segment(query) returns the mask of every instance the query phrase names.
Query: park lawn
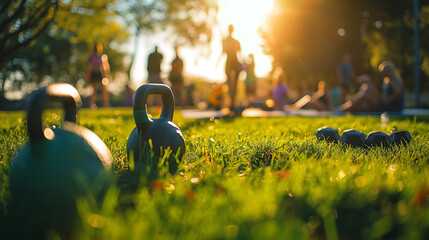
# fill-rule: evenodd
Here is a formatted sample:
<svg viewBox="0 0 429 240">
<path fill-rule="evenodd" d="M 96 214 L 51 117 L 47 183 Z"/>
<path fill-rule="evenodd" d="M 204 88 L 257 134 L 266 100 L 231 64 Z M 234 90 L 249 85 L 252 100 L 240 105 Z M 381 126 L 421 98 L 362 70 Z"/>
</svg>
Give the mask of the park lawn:
<svg viewBox="0 0 429 240">
<path fill-rule="evenodd" d="M 380 128 L 380 117 L 352 116 L 321 118 L 289 117 L 269 118 L 236 118 L 193 120 L 185 119 L 180 116 L 180 110 L 176 110 L 174 121 L 181 129 L 187 143 L 187 152 L 178 172 L 172 176 L 168 175 L 165 167 L 160 167 L 158 179 L 150 181 L 140 173 L 139 163 L 128 161 L 126 151 L 127 137 L 135 126 L 131 107 L 94 110 L 83 109 L 79 111 L 78 122 L 98 135 L 106 144 L 112 153 L 117 184 L 109 190 L 103 203 L 98 205 L 88 197 L 78 201 L 77 205 L 83 226 L 74 232 L 76 239 L 313 239 L 424 239 L 429 237 L 429 162 L 429 118 L 421 116 L 413 117 L 391 117 L 387 127 Z M 14 155 L 27 142 L 24 112 L 0 112 L 0 230 L 4 230 L 9 194 L 8 170 Z M 378 130 L 388 133 L 391 129 L 408 130 L 413 138 L 409 146 L 363 149 L 316 141 L 315 134 L 318 128 L 326 125 L 341 131 L 351 128 L 367 133 Z M 60 110 L 49 110 L 44 112 L 45 126 L 60 125 L 62 116 Z"/>
</svg>

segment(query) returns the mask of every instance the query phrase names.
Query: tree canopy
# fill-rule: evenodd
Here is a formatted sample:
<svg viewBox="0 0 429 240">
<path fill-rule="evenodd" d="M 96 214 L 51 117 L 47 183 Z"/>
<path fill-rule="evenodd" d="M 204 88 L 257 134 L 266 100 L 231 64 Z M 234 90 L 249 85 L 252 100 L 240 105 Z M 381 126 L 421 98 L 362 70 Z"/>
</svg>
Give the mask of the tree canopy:
<svg viewBox="0 0 429 240">
<path fill-rule="evenodd" d="M 265 51 L 274 57 L 276 65 L 283 67 L 288 74 L 290 82 L 302 82 L 315 87 L 317 81 L 323 80 L 336 84 L 335 69 L 344 53 L 350 53 L 357 74 L 366 73 L 373 74 L 382 60 L 389 60 L 395 63 L 403 77 L 406 89 L 411 90 L 413 85 L 413 66 L 414 62 L 413 45 L 413 18 L 412 14 L 413 4 L 412 0 L 349 1 L 333 0 L 328 2 L 321 0 L 277 0 L 273 11 L 268 18 L 266 24 L 262 27 L 261 32 L 265 42 Z M 423 64 L 420 66 L 425 78 L 429 76 L 428 44 L 425 40 L 428 36 L 428 11 L 429 1 L 423 0 L 420 7 L 421 56 Z"/>
<path fill-rule="evenodd" d="M 21 89 L 24 82 L 38 83 L 44 80 L 51 81 L 63 81 L 73 83 L 84 77 L 87 59 L 96 43 L 101 43 L 109 56 L 112 72 L 122 72 L 131 68 L 132 62 L 127 66 L 124 60 L 127 53 L 123 50 L 122 46 L 127 43 L 132 35 L 137 45 L 137 39 L 143 32 L 152 33 L 159 31 L 171 32 L 170 39 L 178 44 L 190 44 L 207 43 L 211 41 L 211 24 L 215 23 L 217 8 L 217 0 L 162 0 L 157 1 L 93 0 L 79 0 L 59 1 L 47 0 L 43 1 L 22 0 L 18 1 L 0 1 L 0 43 L 8 43 L 5 48 L 0 50 L 1 92 L 4 93 L 6 80 L 10 81 L 9 88 Z M 134 59 L 137 48 L 132 51 L 131 59 Z"/>
</svg>

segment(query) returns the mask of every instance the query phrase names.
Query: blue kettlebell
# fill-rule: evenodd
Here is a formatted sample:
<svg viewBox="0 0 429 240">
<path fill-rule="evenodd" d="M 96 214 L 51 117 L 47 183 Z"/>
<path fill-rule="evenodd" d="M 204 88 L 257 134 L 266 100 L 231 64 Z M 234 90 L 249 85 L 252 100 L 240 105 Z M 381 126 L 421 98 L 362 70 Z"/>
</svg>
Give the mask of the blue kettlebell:
<svg viewBox="0 0 429 240">
<path fill-rule="evenodd" d="M 73 86 L 63 83 L 57 83 L 34 91 L 30 96 L 27 102 L 27 126 L 29 141 L 17 154 L 11 165 L 10 172 L 10 187 L 13 200 L 11 204 L 12 225 L 17 227 L 13 235 L 24 239 L 45 238 L 52 229 L 67 239 L 73 232 L 72 228 L 78 224 L 76 202 L 78 198 L 86 196 L 90 193 L 95 195 L 96 199 L 101 201 L 105 191 L 111 182 L 110 168 L 112 163 L 112 157 L 107 147 L 98 136 L 89 130 L 76 124 L 77 107 L 81 104 L 81 99 L 79 94 Z M 64 110 L 64 120 L 61 128 L 42 128 L 42 112 L 45 104 L 62 103 Z"/>
<path fill-rule="evenodd" d="M 142 161 L 148 161 L 149 151 L 153 151 L 155 157 L 159 158 L 164 154 L 163 150 L 170 148 L 171 152 L 169 159 L 168 157 L 169 171 L 172 175 L 177 170 L 178 162 L 182 160 L 185 152 L 185 142 L 182 134 L 180 130 L 172 121 L 174 110 L 174 100 L 172 91 L 166 84 L 145 84 L 138 88 L 135 94 L 133 105 L 133 112 L 136 125 L 129 137 L 127 143 L 127 153 L 129 158 L 132 151 L 135 162 Z M 148 116 L 146 107 L 147 97 L 152 94 L 157 94 L 162 96 L 162 111 L 160 117 L 157 119 L 152 119 Z"/>
</svg>

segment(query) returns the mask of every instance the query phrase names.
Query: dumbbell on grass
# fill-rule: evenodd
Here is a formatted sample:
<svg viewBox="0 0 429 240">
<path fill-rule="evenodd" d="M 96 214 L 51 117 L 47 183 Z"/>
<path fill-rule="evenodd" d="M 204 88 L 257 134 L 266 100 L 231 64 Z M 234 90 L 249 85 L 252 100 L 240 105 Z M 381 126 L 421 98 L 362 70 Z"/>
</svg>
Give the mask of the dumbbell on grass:
<svg viewBox="0 0 429 240">
<path fill-rule="evenodd" d="M 378 131 L 374 131 L 369 134 L 365 140 L 365 146 L 370 147 L 374 147 L 374 146 L 378 147 L 382 146 L 387 147 L 385 146 L 390 146 L 391 142 L 389 135 L 388 135 L 385 133 Z"/>
<path fill-rule="evenodd" d="M 339 141 L 340 137 L 337 130 L 325 126 L 323 127 L 318 129 L 316 136 L 317 140 L 322 141 L 324 140 L 328 142 L 332 142 L 336 143 Z"/>
<path fill-rule="evenodd" d="M 353 129 L 348 129 L 343 132 L 341 138 L 340 137 L 340 142 L 343 144 L 349 145 L 353 147 L 360 147 L 364 144 L 366 136 L 367 135 L 363 133 Z"/>
<path fill-rule="evenodd" d="M 392 144 L 398 145 L 402 143 L 402 144 L 407 145 L 413 139 L 408 131 L 391 131 L 390 134 L 390 139 Z"/>
</svg>

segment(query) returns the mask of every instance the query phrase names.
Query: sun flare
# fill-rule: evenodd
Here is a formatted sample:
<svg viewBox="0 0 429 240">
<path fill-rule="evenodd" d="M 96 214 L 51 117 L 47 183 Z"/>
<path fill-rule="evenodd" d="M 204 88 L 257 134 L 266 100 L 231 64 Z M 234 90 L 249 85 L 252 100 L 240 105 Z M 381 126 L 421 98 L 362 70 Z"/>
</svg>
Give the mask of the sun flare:
<svg viewBox="0 0 429 240">
<path fill-rule="evenodd" d="M 224 27 L 226 32 L 228 24 L 233 24 L 235 29 L 234 34 L 235 38 L 241 42 L 242 54 L 245 58 L 251 53 L 255 55 L 256 69 L 255 68 L 256 74 L 260 76 L 265 75 L 271 70 L 271 58 L 264 54 L 261 46 L 262 40 L 258 32 L 258 29 L 265 20 L 266 16 L 273 8 L 273 0 L 222 0 L 220 3 L 220 9 L 218 17 L 220 25 Z"/>
<path fill-rule="evenodd" d="M 218 23 L 218 27 L 213 28 L 213 36 L 209 54 L 204 56 L 194 48 L 183 46 L 180 50 L 180 54 L 184 61 L 184 69 L 185 75 L 199 76 L 212 81 L 221 82 L 225 81 L 225 75 L 224 71 L 225 57 L 221 58 L 222 50 L 221 40 L 227 36 L 229 23 L 235 26 L 233 36 L 240 42 L 242 51 L 242 58 L 247 59 L 249 54 L 253 54 L 255 59 L 255 73 L 257 77 L 262 77 L 267 75 L 271 70 L 271 66 L 272 58 L 263 53 L 262 44 L 262 39 L 257 30 L 265 20 L 266 16 L 273 8 L 273 0 L 219 0 Z M 146 66 L 147 57 L 155 45 L 159 45 L 161 51 L 164 55 L 164 60 L 162 66 L 163 71 L 166 75 L 171 68 L 170 64 L 174 57 L 174 51 L 171 46 L 151 40 L 152 39 L 158 39 L 154 36 L 147 41 L 142 42 L 147 48 L 140 48 L 139 55 L 136 60 L 133 72 L 136 80 L 145 82 L 147 77 L 146 68 L 140 66 Z"/>
</svg>

